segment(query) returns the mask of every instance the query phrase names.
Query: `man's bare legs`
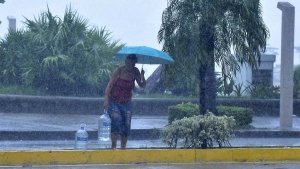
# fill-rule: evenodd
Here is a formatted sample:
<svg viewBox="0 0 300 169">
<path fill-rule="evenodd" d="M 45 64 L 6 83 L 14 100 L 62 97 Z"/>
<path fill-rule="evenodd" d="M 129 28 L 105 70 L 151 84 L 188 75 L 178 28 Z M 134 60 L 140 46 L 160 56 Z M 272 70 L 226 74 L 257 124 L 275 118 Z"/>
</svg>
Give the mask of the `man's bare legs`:
<svg viewBox="0 0 300 169">
<path fill-rule="evenodd" d="M 127 132 L 130 132 L 127 130 L 130 130 L 131 122 L 131 113 L 132 115 L 131 111 L 127 111 L 125 117 L 124 124 L 125 122 L 124 126 L 126 133 L 126 134 L 124 133 L 125 134 L 121 134 L 121 149 L 126 149 L 127 142 Z"/>
<path fill-rule="evenodd" d="M 112 141 L 111 147 L 113 150 L 116 149 L 117 141 L 117 135 L 112 133 L 111 134 L 111 143 Z"/>
<path fill-rule="evenodd" d="M 111 133 L 111 147 L 112 149 L 116 149 L 117 143 L 117 134 L 115 133 Z M 113 120 L 114 119 L 118 119 L 119 115 L 117 112 L 113 111 L 111 114 L 111 119 Z"/>
<path fill-rule="evenodd" d="M 112 145 L 111 143 L 111 149 L 115 150 L 117 145 L 117 135 L 112 133 L 111 136 L 111 141 Z M 127 136 L 121 135 L 121 149 L 126 149 L 127 141 Z"/>
<path fill-rule="evenodd" d="M 122 126 L 120 127 L 124 128 L 120 130 L 124 131 L 125 129 L 125 133 L 121 132 L 120 134 L 121 140 L 121 149 L 126 149 L 127 141 L 127 130 L 130 129 L 131 119 L 131 112 L 129 111 L 125 114 L 125 118 L 123 115 L 122 120 Z M 111 147 L 112 149 L 116 149 L 117 145 L 117 141 L 119 134 L 120 133 L 111 133 Z M 118 119 L 120 117 L 118 113 L 113 111 L 111 115 L 113 119 Z"/>
<path fill-rule="evenodd" d="M 126 149 L 127 140 L 127 136 L 121 135 L 121 149 Z"/>
</svg>

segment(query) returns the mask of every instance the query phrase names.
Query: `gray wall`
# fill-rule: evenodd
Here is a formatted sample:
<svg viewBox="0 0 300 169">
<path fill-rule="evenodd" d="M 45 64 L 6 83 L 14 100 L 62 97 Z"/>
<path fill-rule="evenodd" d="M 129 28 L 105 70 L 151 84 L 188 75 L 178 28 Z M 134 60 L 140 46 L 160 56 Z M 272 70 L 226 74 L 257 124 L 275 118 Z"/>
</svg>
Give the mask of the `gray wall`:
<svg viewBox="0 0 300 169">
<path fill-rule="evenodd" d="M 49 113 L 58 114 L 62 113 L 73 114 L 101 114 L 102 110 L 103 98 L 97 98 L 75 97 L 41 96 L 32 96 L 10 95 L 0 95 L 0 112 L 11 113 L 9 112 L 18 113 Z M 197 100 L 166 99 L 160 99 L 145 98 L 141 99 L 133 99 L 134 114 L 145 115 L 167 115 L 168 106 L 177 104 L 189 101 L 193 102 Z"/>
<path fill-rule="evenodd" d="M 64 113 L 69 114 L 102 114 L 102 108 L 103 98 L 94 98 L 72 97 L 66 97 L 34 96 L 8 95 L 0 95 L 0 112 L 7 113 L 45 113 L 60 114 Z M 167 115 L 168 106 L 178 104 L 184 102 L 190 102 L 197 103 L 199 99 L 180 99 L 158 98 L 139 98 L 133 99 L 134 113 L 136 115 Z M 226 99 L 220 99 L 220 98 L 216 100 L 218 105 L 223 104 L 221 105 L 239 106 L 253 108 L 255 115 L 266 115 L 279 116 L 279 99 L 232 99 L 234 98 Z M 300 115 L 300 99 L 294 101 L 294 114 Z"/>
</svg>

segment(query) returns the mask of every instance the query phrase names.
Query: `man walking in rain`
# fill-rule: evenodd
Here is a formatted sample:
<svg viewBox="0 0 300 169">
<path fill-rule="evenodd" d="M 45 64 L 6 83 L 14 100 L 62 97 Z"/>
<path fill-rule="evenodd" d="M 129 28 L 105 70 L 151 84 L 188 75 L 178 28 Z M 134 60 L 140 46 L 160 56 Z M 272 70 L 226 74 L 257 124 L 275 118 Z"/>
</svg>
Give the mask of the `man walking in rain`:
<svg viewBox="0 0 300 169">
<path fill-rule="evenodd" d="M 141 73 L 135 66 L 138 60 L 135 54 L 131 54 L 126 57 L 125 61 L 125 65 L 120 67 L 115 70 L 106 88 L 105 92 L 105 96 L 103 106 L 108 112 L 111 119 L 111 139 L 112 143 L 111 148 L 116 150 L 117 140 L 117 136 L 120 135 L 121 137 L 121 149 L 126 149 L 127 139 L 130 133 L 131 126 L 132 108 L 132 92 L 135 86 L 135 81 L 141 87 L 145 88 L 146 84 L 144 75 L 144 71 L 142 68 Z"/>
</svg>

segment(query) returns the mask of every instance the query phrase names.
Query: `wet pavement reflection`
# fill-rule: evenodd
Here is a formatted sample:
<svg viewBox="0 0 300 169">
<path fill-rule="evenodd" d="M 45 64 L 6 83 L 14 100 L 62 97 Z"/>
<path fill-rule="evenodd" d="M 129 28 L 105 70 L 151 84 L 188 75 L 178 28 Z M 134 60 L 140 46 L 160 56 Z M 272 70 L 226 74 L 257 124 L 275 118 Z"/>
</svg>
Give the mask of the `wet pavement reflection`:
<svg viewBox="0 0 300 169">
<path fill-rule="evenodd" d="M 84 165 L 54 165 L 32 166 L 30 165 L 26 166 L 0 166 L 0 168 L 16 169 L 25 168 L 30 169 L 28 168 L 49 169 L 102 169 L 299 169 L 300 163 L 293 162 L 275 163 L 267 163 L 259 162 L 257 163 L 208 163 L 186 164 L 113 164 L 115 165 L 108 164 L 104 164 L 100 165 L 96 164 Z"/>
</svg>

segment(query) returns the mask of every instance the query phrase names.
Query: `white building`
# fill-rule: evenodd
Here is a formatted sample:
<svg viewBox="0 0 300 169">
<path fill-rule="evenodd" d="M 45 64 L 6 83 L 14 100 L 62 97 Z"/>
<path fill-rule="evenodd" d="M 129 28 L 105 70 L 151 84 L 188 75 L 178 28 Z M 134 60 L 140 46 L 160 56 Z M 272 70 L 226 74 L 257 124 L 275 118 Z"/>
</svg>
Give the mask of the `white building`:
<svg viewBox="0 0 300 169">
<path fill-rule="evenodd" d="M 249 65 L 245 64 L 241 67 L 241 71 L 236 73 L 236 76 L 234 76 L 235 85 L 241 85 L 242 87 L 242 91 L 252 84 L 261 84 L 273 86 L 273 74 L 274 76 L 273 67 L 276 58 L 276 54 L 271 54 L 263 53 L 261 56 L 261 62 L 257 70 L 252 70 L 252 69 Z M 248 94 L 246 90 L 243 94 L 244 95 L 249 95 L 249 92 Z"/>
</svg>

